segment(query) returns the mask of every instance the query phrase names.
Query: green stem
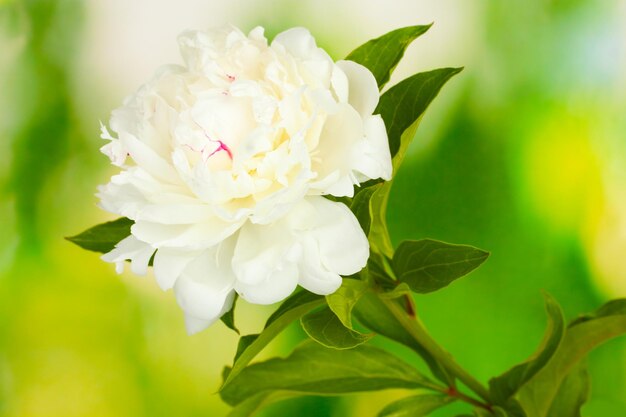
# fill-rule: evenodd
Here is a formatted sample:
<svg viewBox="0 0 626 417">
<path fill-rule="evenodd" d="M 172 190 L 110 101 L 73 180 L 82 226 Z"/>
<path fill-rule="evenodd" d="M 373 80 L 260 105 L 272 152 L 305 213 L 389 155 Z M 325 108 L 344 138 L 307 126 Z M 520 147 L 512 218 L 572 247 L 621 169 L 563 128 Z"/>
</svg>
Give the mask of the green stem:
<svg viewBox="0 0 626 417">
<path fill-rule="evenodd" d="M 412 318 L 394 301 L 383 297 L 379 297 L 405 330 L 428 352 L 453 375 L 485 401 L 490 402 L 490 396 L 488 390 L 478 381 L 455 361 L 451 354 L 446 351 L 429 335 L 420 321 Z"/>
</svg>

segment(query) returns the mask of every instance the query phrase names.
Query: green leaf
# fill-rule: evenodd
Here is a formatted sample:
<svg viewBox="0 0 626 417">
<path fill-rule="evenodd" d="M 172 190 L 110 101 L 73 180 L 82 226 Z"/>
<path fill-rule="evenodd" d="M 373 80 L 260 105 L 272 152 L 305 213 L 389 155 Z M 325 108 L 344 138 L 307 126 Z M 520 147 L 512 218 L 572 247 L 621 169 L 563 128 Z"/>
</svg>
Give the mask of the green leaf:
<svg viewBox="0 0 626 417">
<path fill-rule="evenodd" d="M 130 229 L 134 222 L 127 218 L 119 218 L 119 219 L 97 225 L 75 236 L 70 237 L 66 237 L 67 240 L 87 250 L 103 253 L 107 253 L 114 249 L 115 245 L 131 234 Z"/>
<path fill-rule="evenodd" d="M 450 244 L 443 242 L 427 239 L 416 241 L 404 241 L 400 244 L 393 257 L 392 265 L 398 280 L 407 283 L 412 290 L 418 293 L 429 293 L 440 289 L 448 285 L 455 280 L 467 274 L 482 264 L 488 257 L 490 253 L 471 246 Z"/>
<path fill-rule="evenodd" d="M 568 327 L 561 343 L 553 357 L 544 368 L 540 371 L 523 386 L 519 390 L 517 397 L 529 417 L 546 417 L 553 403 L 557 397 L 561 386 L 569 374 L 574 371 L 580 362 L 595 348 L 615 337 L 626 334 L 626 316 L 624 308 L 626 300 L 622 299 L 610 303 L 602 307 L 582 321 L 576 321 Z"/>
<path fill-rule="evenodd" d="M 606 317 L 614 315 L 626 315 L 626 299 L 616 299 L 608 302 L 595 311 L 591 313 L 583 315 L 572 321 L 569 325 L 569 327 L 591 320 L 599 318 Z"/>
<path fill-rule="evenodd" d="M 283 391 L 311 395 L 332 395 L 368 391 L 376 391 L 389 388 L 432 388 L 433 384 L 408 364 L 383 350 L 365 345 L 348 350 L 339 350 L 329 349 L 311 341 L 307 341 L 294 350 L 287 358 L 276 358 L 248 366 L 229 384 L 223 387 L 220 393 L 223 400 L 230 405 L 236 405 L 255 395 L 266 392 Z"/>
<path fill-rule="evenodd" d="M 387 257 L 379 253 L 371 252 L 367 264 L 367 277 L 369 281 L 386 288 L 398 286 L 398 282 L 392 269 L 389 264 L 390 262 Z"/>
<path fill-rule="evenodd" d="M 389 197 L 392 184 L 392 180 L 384 183 L 377 189 L 373 192 L 370 198 L 370 204 L 371 222 L 368 237 L 373 251 L 378 252 L 383 256 L 390 258 L 393 254 L 393 246 L 391 242 L 387 226 L 386 215 Z"/>
<path fill-rule="evenodd" d="M 244 336 L 240 339 L 237 351 L 232 368 L 225 379 L 221 389 L 225 389 L 228 385 L 246 366 L 253 358 L 283 330 L 291 323 L 303 315 L 324 303 L 324 297 L 305 291 L 299 291 L 285 300 L 281 305 L 268 319 L 263 330 L 260 334 L 248 335 Z"/>
<path fill-rule="evenodd" d="M 370 201 L 372 196 L 381 186 L 381 184 L 377 184 L 360 190 L 355 196 L 350 207 L 351 211 L 353 212 L 365 234 L 367 237 L 369 235 L 372 216 Z"/>
<path fill-rule="evenodd" d="M 438 363 L 427 350 L 412 337 L 398 322 L 394 316 L 376 294 L 369 292 L 362 296 L 353 311 L 354 315 L 361 324 L 372 331 L 404 345 L 412 349 L 422 357 L 435 377 L 449 385 L 453 385 L 454 379 L 441 364 Z"/>
<path fill-rule="evenodd" d="M 387 405 L 378 415 L 378 417 L 416 417 L 425 416 L 435 410 L 455 401 L 453 397 L 442 395 L 434 395 L 418 395 L 405 398 Z"/>
<path fill-rule="evenodd" d="M 324 307 L 322 309 L 308 313 L 301 318 L 301 323 L 304 330 L 312 339 L 326 347 L 336 349 L 351 349 L 366 342 L 373 336 L 372 334 L 366 335 L 360 333 L 345 326 L 330 308 Z"/>
<path fill-rule="evenodd" d="M 585 361 L 582 361 L 565 377 L 552 403 L 548 412 L 547 417 L 581 417 L 581 408 L 589 398 L 590 388 L 590 380 L 589 375 Z"/>
<path fill-rule="evenodd" d="M 235 298 L 233 302 L 233 306 L 232 307 L 228 312 L 221 316 L 220 320 L 229 328 L 234 331 L 238 334 L 240 334 L 240 333 L 234 322 L 234 315 L 236 303 L 238 299 L 238 294 L 235 294 Z"/>
<path fill-rule="evenodd" d="M 348 55 L 346 59 L 356 62 L 366 67 L 373 73 L 378 85 L 380 89 L 389 81 L 391 74 L 403 56 L 406 49 L 410 43 L 429 29 L 433 24 L 427 25 L 406 27 L 392 31 L 378 38 L 369 41 L 356 49 Z"/>
<path fill-rule="evenodd" d="M 490 380 L 489 384 L 491 394 L 496 403 L 503 405 L 510 398 L 529 380 L 543 368 L 553 356 L 559 346 L 565 330 L 565 325 L 562 310 L 556 301 L 549 295 L 545 292 L 545 306 L 548 317 L 548 324 L 542 342 L 536 352 L 527 361 L 514 367 L 503 374 Z"/>
<path fill-rule="evenodd" d="M 253 415 L 262 408 L 273 403 L 297 396 L 297 394 L 288 393 L 288 392 L 277 391 L 272 393 L 264 392 L 252 396 L 244 400 L 231 410 L 227 417 L 249 417 Z"/>
<path fill-rule="evenodd" d="M 326 296 L 326 299 L 328 306 L 346 328 L 352 329 L 352 310 L 360 298 L 367 290 L 367 283 L 363 281 L 354 279 L 348 279 L 344 278 L 341 286 L 338 290 L 331 294 Z"/>
<path fill-rule="evenodd" d="M 412 295 L 410 287 L 405 283 L 400 283 L 396 287 L 390 290 L 380 294 L 380 298 L 390 298 L 388 299 L 398 298 L 404 296 L 410 296 Z"/>
<path fill-rule="evenodd" d="M 413 125 L 422 115 L 443 86 L 451 77 L 460 72 L 463 68 L 442 68 L 427 72 L 419 73 L 407 78 L 391 88 L 381 96 L 378 106 L 374 113 L 380 114 L 385 122 L 389 140 L 390 150 L 393 158 L 402 146 L 407 147 L 414 137 L 406 137 L 402 144 L 401 137 L 404 131 Z"/>
</svg>

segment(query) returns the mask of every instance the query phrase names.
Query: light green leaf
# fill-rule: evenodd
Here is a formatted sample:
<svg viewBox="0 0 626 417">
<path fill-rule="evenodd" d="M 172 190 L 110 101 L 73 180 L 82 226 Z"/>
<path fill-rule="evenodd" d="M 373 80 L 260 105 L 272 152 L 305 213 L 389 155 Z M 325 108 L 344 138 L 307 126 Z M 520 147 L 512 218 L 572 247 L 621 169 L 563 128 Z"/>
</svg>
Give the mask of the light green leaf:
<svg viewBox="0 0 626 417">
<path fill-rule="evenodd" d="M 590 388 L 590 379 L 586 364 L 586 361 L 581 361 L 564 379 L 552 403 L 548 412 L 547 417 L 581 417 L 581 408 L 589 398 Z"/>
<path fill-rule="evenodd" d="M 398 280 L 407 283 L 412 290 L 418 293 L 429 293 L 440 289 L 448 285 L 455 280 L 467 274 L 482 264 L 488 257 L 490 253 L 471 246 L 450 244 L 443 242 L 427 239 L 416 241 L 404 241 L 400 244 L 393 257 L 392 265 Z"/>
<path fill-rule="evenodd" d="M 434 384 L 412 367 L 384 350 L 364 345 L 348 350 L 339 350 L 329 349 L 311 341 L 306 341 L 292 352 L 287 358 L 276 358 L 249 366 L 220 391 L 220 395 L 225 402 L 231 405 L 236 405 L 255 395 L 266 392 L 283 391 L 311 395 L 335 395 L 355 392 L 374 391 L 390 388 L 431 388 Z"/>
<path fill-rule="evenodd" d="M 394 298 L 398 298 L 404 296 L 408 296 L 410 297 L 412 293 L 410 287 L 405 283 L 400 283 L 396 287 L 389 291 L 380 294 L 380 297 L 385 298 L 393 299 Z"/>
<path fill-rule="evenodd" d="M 366 342 L 373 336 L 372 334 L 366 335 L 360 333 L 345 326 L 330 308 L 324 307 L 322 309 L 308 313 L 301 318 L 301 324 L 305 332 L 315 341 L 326 347 L 336 349 L 351 349 Z"/>
<path fill-rule="evenodd" d="M 326 299 L 328 306 L 346 328 L 352 329 L 352 311 L 357 302 L 360 298 L 367 290 L 368 287 L 366 282 L 360 280 L 344 278 L 341 286 L 338 290 L 331 294 L 326 296 Z"/>
<path fill-rule="evenodd" d="M 220 320 L 229 328 L 234 331 L 238 334 L 240 334 L 240 333 L 234 322 L 234 315 L 236 303 L 238 299 L 238 294 L 235 294 L 235 299 L 234 299 L 232 307 L 228 312 L 221 316 Z"/>
<path fill-rule="evenodd" d="M 429 105 L 449 79 L 460 72 L 463 68 L 442 68 L 427 72 L 419 73 L 407 78 L 391 88 L 381 96 L 379 103 L 374 113 L 380 114 L 385 122 L 392 158 L 397 154 L 401 147 L 401 135 L 421 117 Z M 413 138 L 408 136 L 405 140 L 407 146 Z"/>
<path fill-rule="evenodd" d="M 119 219 L 97 225 L 75 236 L 70 237 L 66 237 L 67 240 L 87 250 L 103 253 L 107 253 L 114 249 L 115 245 L 131 234 L 130 229 L 134 222 L 127 218 L 119 218 Z"/>
<path fill-rule="evenodd" d="M 536 352 L 527 361 L 514 367 L 503 374 L 490 380 L 489 384 L 491 393 L 494 400 L 501 405 L 505 404 L 507 400 L 515 394 L 519 388 L 523 385 L 545 366 L 555 353 L 562 339 L 565 329 L 565 325 L 562 310 L 556 301 L 549 295 L 545 292 L 545 306 L 548 317 L 548 323 L 543 340 Z"/>
<path fill-rule="evenodd" d="M 568 327 L 561 343 L 553 357 L 546 366 L 525 384 L 519 391 L 517 397 L 529 417 L 546 417 L 557 395 L 564 380 L 593 349 L 615 337 L 626 334 L 626 316 L 625 311 L 626 299 L 614 301 L 602 307 L 582 321 L 578 320 Z"/>
<path fill-rule="evenodd" d="M 426 416 L 433 411 L 456 400 L 452 397 L 443 395 L 430 394 L 432 395 L 418 395 L 405 398 L 387 405 L 378 415 L 378 417 L 417 417 Z"/>
<path fill-rule="evenodd" d="M 371 222 L 368 235 L 372 251 L 377 252 L 388 258 L 393 257 L 393 246 L 391 242 L 386 220 L 388 203 L 392 182 L 392 180 L 384 183 L 371 194 L 370 201 Z"/>
<path fill-rule="evenodd" d="M 225 378 L 221 390 L 225 389 L 228 385 L 264 347 L 268 344 L 283 330 L 291 323 L 303 315 L 324 303 L 324 297 L 305 291 L 299 291 L 286 299 L 280 307 L 271 315 L 267 321 L 264 329 L 260 334 L 248 335 L 244 336 L 240 339 L 237 351 L 232 368 Z"/>
<path fill-rule="evenodd" d="M 404 345 L 412 349 L 422 357 L 435 377 L 449 385 L 453 384 L 454 378 L 447 372 L 445 368 L 436 361 L 429 352 L 410 335 L 398 322 L 394 316 L 376 294 L 369 292 L 362 296 L 353 311 L 354 316 L 363 325 L 372 331 Z"/>
<path fill-rule="evenodd" d="M 373 73 L 378 85 L 380 89 L 389 81 L 391 74 L 403 56 L 406 49 L 412 41 L 427 31 L 432 25 L 427 25 L 406 27 L 392 31 L 380 37 L 367 42 L 350 53 L 346 59 L 356 62 L 366 67 Z"/>
</svg>

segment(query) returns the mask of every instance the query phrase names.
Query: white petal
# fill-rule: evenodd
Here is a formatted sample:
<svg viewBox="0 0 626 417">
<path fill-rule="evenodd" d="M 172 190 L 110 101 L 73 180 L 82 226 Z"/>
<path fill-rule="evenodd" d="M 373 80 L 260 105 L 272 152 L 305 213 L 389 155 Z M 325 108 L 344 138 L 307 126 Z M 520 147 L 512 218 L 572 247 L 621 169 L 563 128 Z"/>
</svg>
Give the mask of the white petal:
<svg viewBox="0 0 626 417">
<path fill-rule="evenodd" d="M 288 262 L 283 262 L 268 275 L 266 276 L 264 280 L 255 285 L 251 285 L 238 281 L 235 284 L 235 288 L 239 295 L 247 301 L 251 303 L 260 304 L 272 304 L 281 301 L 291 294 L 297 286 L 298 282 L 298 269 L 294 263 Z"/>
<path fill-rule="evenodd" d="M 367 117 L 364 121 L 365 138 L 358 143 L 353 151 L 355 155 L 353 168 L 369 179 L 381 178 L 385 180 L 390 180 L 392 176 L 392 161 L 384 122 L 380 115 Z"/>
<path fill-rule="evenodd" d="M 299 284 L 304 288 L 314 293 L 322 295 L 327 295 L 333 293 L 341 286 L 342 278 L 338 273 L 329 271 L 322 263 L 320 256 L 318 243 L 313 238 L 308 238 L 303 241 L 303 259 L 299 266 Z"/>
<path fill-rule="evenodd" d="M 236 223 L 228 223 L 215 218 L 202 223 L 187 225 L 182 225 L 162 224 L 138 220 L 131 228 L 132 233 L 140 239 L 147 242 L 158 248 L 164 246 L 176 248 L 185 248 L 193 250 L 210 247 L 219 243 L 237 231 L 245 219 Z"/>
<path fill-rule="evenodd" d="M 141 220 L 165 224 L 190 224 L 211 221 L 215 215 L 211 207 L 198 201 L 197 204 L 153 204 L 144 206 L 136 213 L 135 220 Z"/>
<path fill-rule="evenodd" d="M 141 167 L 154 176 L 168 183 L 175 183 L 179 182 L 177 173 L 173 168 L 171 164 L 166 161 L 152 149 L 132 135 L 122 131 L 119 135 L 121 143 L 128 152 L 133 160 Z"/>
<path fill-rule="evenodd" d="M 196 318 L 185 313 L 184 317 L 185 327 L 188 334 L 191 335 L 195 334 L 207 328 L 216 321 L 216 319 L 212 320 L 205 320 Z"/>
<path fill-rule="evenodd" d="M 228 261 L 232 255 L 232 250 L 234 239 L 230 239 L 215 247 L 202 252 L 185 267 L 174 286 L 174 290 L 178 304 L 187 314 L 198 319 L 211 320 L 219 318 L 233 295 L 234 275 Z"/>
<path fill-rule="evenodd" d="M 237 281 L 247 285 L 256 285 L 268 279 L 276 269 L 280 269 L 282 264 L 291 252 L 296 243 L 293 233 L 285 222 L 278 222 L 271 225 L 255 225 L 247 222 L 239 232 L 232 262 L 234 272 L 237 277 Z"/>
<path fill-rule="evenodd" d="M 365 67 L 355 62 L 346 60 L 335 63 L 347 76 L 349 83 L 349 96 L 348 101 L 364 118 L 372 115 L 379 101 L 379 92 L 376 80 L 373 74 Z"/>
<path fill-rule="evenodd" d="M 281 45 L 292 55 L 298 58 L 305 59 L 309 58 L 317 49 L 317 46 L 315 40 L 309 31 L 302 27 L 295 27 L 278 34 L 273 40 L 272 45 L 277 44 Z"/>
<path fill-rule="evenodd" d="M 164 291 L 172 288 L 178 278 L 184 269 L 194 258 L 198 256 L 198 252 L 168 248 L 165 247 L 158 250 L 155 255 L 153 269 L 157 283 Z"/>
<path fill-rule="evenodd" d="M 311 183 L 311 187 L 326 193 L 338 196 L 353 196 L 350 185 L 356 182 L 351 175 L 353 159 L 353 149 L 363 138 L 363 122 L 357 111 L 348 104 L 342 103 L 338 113 L 328 117 L 322 131 L 312 167 L 313 171 L 318 173 L 318 180 Z M 333 184 L 328 184 L 327 177 L 335 175 L 337 179 L 336 182 L 341 182 L 335 188 Z"/>
<path fill-rule="evenodd" d="M 293 226 L 297 219 L 290 220 L 286 218 L 269 225 L 257 225 L 248 223 L 243 226 L 239 233 L 234 255 L 232 261 L 233 269 L 237 278 L 235 288 L 240 295 L 249 302 L 260 304 L 272 304 L 285 298 L 296 288 L 298 280 L 298 273 L 295 262 L 299 260 L 301 253 L 297 240 L 296 231 Z"/>
<path fill-rule="evenodd" d="M 124 261 L 129 260 L 131 261 L 131 269 L 133 273 L 140 275 L 145 275 L 148 267 L 149 261 L 155 250 L 151 245 L 139 240 L 134 236 L 131 235 L 119 242 L 113 250 L 101 256 L 101 259 L 107 262 L 116 263 L 116 273 L 122 273 Z"/>
<path fill-rule="evenodd" d="M 343 275 L 351 275 L 361 270 L 366 264 L 369 254 L 369 243 L 355 216 L 348 207 L 341 203 L 331 201 L 325 198 L 317 196 L 307 198 L 308 202 L 312 204 L 317 212 L 318 223 L 316 228 L 311 231 L 311 235 L 318 243 L 321 262 L 327 270 Z"/>
</svg>

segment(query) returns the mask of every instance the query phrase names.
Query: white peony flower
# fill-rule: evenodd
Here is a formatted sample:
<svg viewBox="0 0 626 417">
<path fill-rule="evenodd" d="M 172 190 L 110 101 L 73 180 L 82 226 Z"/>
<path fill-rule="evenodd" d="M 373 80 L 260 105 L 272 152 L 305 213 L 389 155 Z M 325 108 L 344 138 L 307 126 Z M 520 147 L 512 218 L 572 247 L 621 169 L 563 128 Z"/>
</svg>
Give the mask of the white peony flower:
<svg viewBox="0 0 626 417">
<path fill-rule="evenodd" d="M 133 273 L 144 274 L 154 253 L 154 275 L 163 290 L 173 288 L 190 333 L 204 329 L 231 308 L 235 292 L 249 302 L 261 304 L 277 303 L 292 293 L 298 284 L 315 294 L 332 294 L 341 284 L 341 276 L 356 273 L 365 266 L 369 253 L 368 241 L 351 211 L 345 205 L 325 199 L 324 195 L 352 196 L 355 185 L 372 178 L 391 179 L 392 167 L 384 123 L 379 115 L 372 115 L 380 97 L 376 82 L 369 69 L 350 61 L 333 61 L 306 29 L 296 28 L 280 33 L 269 46 L 261 28 L 253 29 L 248 36 L 234 28 L 207 32 L 187 31 L 178 38 L 185 66 L 163 66 L 152 79 L 112 113 L 110 128 L 118 137 L 114 137 L 102 126 L 102 137 L 110 142 L 101 149 L 122 171 L 98 190 L 101 208 L 134 220 L 130 235 L 102 258 L 123 268 L 124 260 L 130 260 Z"/>
</svg>

